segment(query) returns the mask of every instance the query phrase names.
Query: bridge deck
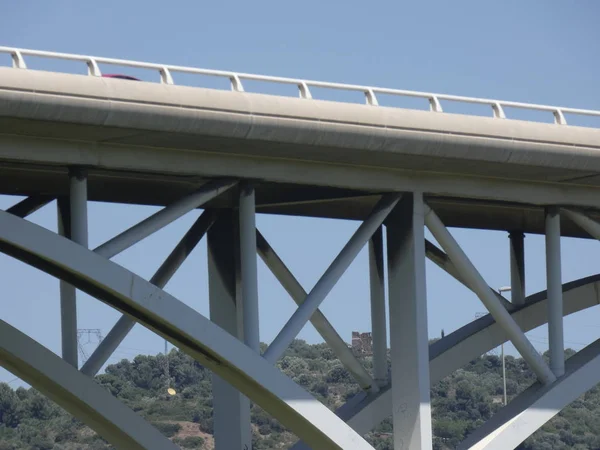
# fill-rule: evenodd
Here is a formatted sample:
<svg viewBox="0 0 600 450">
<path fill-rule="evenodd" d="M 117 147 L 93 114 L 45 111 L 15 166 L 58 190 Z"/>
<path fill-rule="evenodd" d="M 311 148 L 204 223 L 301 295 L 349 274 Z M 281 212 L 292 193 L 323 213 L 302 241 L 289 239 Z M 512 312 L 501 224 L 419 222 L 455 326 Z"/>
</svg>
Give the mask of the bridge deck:
<svg viewBox="0 0 600 450">
<path fill-rule="evenodd" d="M 420 187 L 429 195 L 430 203 L 449 226 L 544 232 L 544 204 L 573 204 L 590 207 L 592 217 L 600 207 L 600 157 L 600 133 L 598 129 L 442 113 L 215 90 L 0 67 L 0 192 L 7 194 L 67 194 L 66 166 L 79 164 L 90 168 L 89 193 L 91 200 L 165 205 L 214 176 L 244 177 L 258 180 L 257 207 L 262 212 L 357 219 L 363 218 L 382 192 Z M 588 236 L 584 232 L 566 220 L 562 227 L 564 236 Z M 214 207 L 230 207 L 234 200 L 225 196 L 213 202 Z M 553 192 L 559 197 L 547 198 L 546 192 Z"/>
</svg>

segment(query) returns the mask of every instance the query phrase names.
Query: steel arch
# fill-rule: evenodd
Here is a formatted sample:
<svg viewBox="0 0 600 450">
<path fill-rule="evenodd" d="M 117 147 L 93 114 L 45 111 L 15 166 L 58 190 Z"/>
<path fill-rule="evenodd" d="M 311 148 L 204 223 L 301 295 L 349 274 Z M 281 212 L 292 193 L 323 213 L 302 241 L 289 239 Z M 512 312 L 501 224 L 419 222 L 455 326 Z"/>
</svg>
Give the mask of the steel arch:
<svg viewBox="0 0 600 450">
<path fill-rule="evenodd" d="M 342 420 L 294 382 L 241 342 L 200 314 L 164 291 L 122 267 L 67 239 L 28 221 L 3 211 L 0 214 L 0 251 L 47 273 L 64 280 L 135 319 L 143 325 L 165 338 L 238 389 L 276 418 L 308 444 L 319 449 L 373 449 L 364 439 Z"/>
<path fill-rule="evenodd" d="M 117 448 L 138 449 L 176 449 L 179 448 L 137 414 L 111 395 L 108 391 L 46 348 L 7 323 L 0 319 L 0 365 L 33 386 L 73 415 L 79 418 Z"/>
<path fill-rule="evenodd" d="M 545 386 L 536 383 L 518 396 L 510 403 L 498 412 L 487 422 L 465 439 L 457 448 L 463 450 L 495 450 L 514 449 L 568 405 L 600 382 L 600 340 L 597 340 L 567 360 L 565 374 L 551 385 Z"/>
<path fill-rule="evenodd" d="M 434 343 L 430 347 L 430 380 L 433 385 L 478 356 L 495 348 L 507 340 L 503 331 L 489 314 L 466 325 Z M 392 414 L 391 386 L 389 384 L 373 396 L 363 392 L 359 393 L 335 412 L 361 435 L 366 434 Z M 600 274 L 563 284 L 564 306 L 563 316 L 568 315 L 600 304 Z M 525 332 L 547 323 L 547 302 L 546 291 L 542 291 L 528 297 L 526 302 L 522 307 L 511 311 L 511 315 Z M 299 441 L 293 448 L 297 450 L 307 448 Z"/>
</svg>

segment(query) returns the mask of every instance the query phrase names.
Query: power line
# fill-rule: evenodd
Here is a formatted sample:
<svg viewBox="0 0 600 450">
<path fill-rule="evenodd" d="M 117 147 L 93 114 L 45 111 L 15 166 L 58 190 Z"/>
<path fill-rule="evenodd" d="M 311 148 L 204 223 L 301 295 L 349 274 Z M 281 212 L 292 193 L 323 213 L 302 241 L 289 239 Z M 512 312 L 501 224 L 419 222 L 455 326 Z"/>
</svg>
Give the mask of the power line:
<svg viewBox="0 0 600 450">
<path fill-rule="evenodd" d="M 102 341 L 103 337 L 100 329 L 77 329 L 77 340 L 80 357 L 82 363 L 85 363 L 89 357 L 85 348 L 84 349 L 84 345 L 94 343 L 97 345 Z M 87 337 L 87 342 L 82 342 L 84 337 Z"/>
</svg>

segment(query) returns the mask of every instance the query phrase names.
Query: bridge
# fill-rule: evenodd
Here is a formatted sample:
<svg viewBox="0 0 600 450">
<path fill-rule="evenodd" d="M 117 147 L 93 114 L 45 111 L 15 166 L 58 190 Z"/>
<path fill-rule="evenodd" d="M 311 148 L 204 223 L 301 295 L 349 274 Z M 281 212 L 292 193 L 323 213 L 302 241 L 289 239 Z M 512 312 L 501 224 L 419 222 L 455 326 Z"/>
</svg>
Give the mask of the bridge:
<svg viewBox="0 0 600 450">
<path fill-rule="evenodd" d="M 572 116 L 600 116 L 597 111 L 274 77 L 2 47 L 0 53 L 10 54 L 14 67 L 0 67 L 0 194 L 27 197 L 0 214 L 0 251 L 60 279 L 62 359 L 6 322 L 0 322 L 0 363 L 90 426 L 117 448 L 164 449 L 177 447 L 92 380 L 136 322 L 153 331 L 213 371 L 215 449 L 251 449 L 249 402 L 254 401 L 300 438 L 294 449 L 371 449 L 363 435 L 389 416 L 393 418 L 395 449 L 432 449 L 430 386 L 478 356 L 507 341 L 515 346 L 539 380 L 469 436 L 460 449 L 513 449 L 567 405 L 600 382 L 600 341 L 594 342 L 564 363 L 563 316 L 600 304 L 598 276 L 562 284 L 560 257 L 561 237 L 600 239 L 600 129 L 569 125 Z M 255 225 L 256 213 L 360 220 L 360 226 L 312 289 L 307 293 Z M 309 320 L 363 390 L 337 411 L 332 412 L 273 366 Z M 364 368 L 318 307 L 363 247 L 369 247 L 374 371 Z M 471 289 L 490 313 L 428 346 L 425 258 Z M 491 289 L 448 229 L 456 227 L 510 232 L 512 301 Z M 111 261 L 116 255 L 198 207 L 203 213 L 149 281 Z M 262 355 L 259 347 L 257 253 L 299 306 Z M 162 289 L 204 235 L 208 245 L 210 319 L 203 316 Z M 163 209 L 96 248 L 88 248 L 87 201 L 158 205 Z M 77 360 L 76 290 L 84 291 L 123 314 L 83 366 Z M 547 291 L 526 296 L 523 239 L 525 233 L 546 235 Z M 31 56 L 77 61 L 88 68 L 88 75 L 29 70 L 26 63 Z M 154 70 L 157 82 L 139 82 L 102 77 L 101 65 L 129 66 Z M 179 72 L 230 79 L 231 91 L 176 85 Z M 298 98 L 245 92 L 247 79 L 298 86 Z M 365 93 L 364 105 L 317 100 L 310 91 L 320 87 Z M 58 208 L 59 234 L 29 222 L 26 216 L 54 201 Z M 551 361 L 544 361 L 524 332 L 548 323 Z M 381 95 L 416 97 L 429 104 L 429 111 L 379 106 Z M 489 117 L 444 113 L 446 101 L 489 106 Z M 511 119 L 509 111 L 516 108 L 546 112 L 554 124 Z M 389 325 L 391 369 L 388 373 L 386 335 Z M 425 227 L 433 234 L 440 247 L 425 239 Z M 386 311 L 384 288 L 387 283 L 390 302 Z"/>
</svg>

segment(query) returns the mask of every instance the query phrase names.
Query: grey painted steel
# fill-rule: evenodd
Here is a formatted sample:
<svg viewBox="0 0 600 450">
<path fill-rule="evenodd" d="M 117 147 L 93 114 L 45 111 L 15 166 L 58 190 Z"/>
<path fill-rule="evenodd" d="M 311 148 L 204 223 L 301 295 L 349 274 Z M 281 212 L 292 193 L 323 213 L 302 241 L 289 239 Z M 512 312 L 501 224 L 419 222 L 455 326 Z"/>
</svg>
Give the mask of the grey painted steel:
<svg viewBox="0 0 600 450">
<path fill-rule="evenodd" d="M 83 246 L 88 248 L 87 178 L 84 170 L 74 168 L 69 171 L 70 190 L 68 211 L 65 204 L 59 206 L 59 233 L 65 235 L 64 221 L 69 220 L 68 238 Z M 77 304 L 77 293 L 74 287 L 61 280 L 59 284 L 61 313 L 61 328 L 62 350 L 63 359 L 74 367 L 78 369 Z"/>
<path fill-rule="evenodd" d="M 424 221 L 424 207 L 422 193 L 409 193 L 404 195 L 386 222 L 387 240 L 390 330 L 390 349 L 391 361 L 393 437 L 395 450 L 423 450 L 432 449 L 432 430 L 429 363 L 427 302 L 425 272 Z"/>
<path fill-rule="evenodd" d="M 550 362 L 550 367 L 557 378 L 564 374 L 565 368 L 563 317 L 562 281 L 561 266 L 560 216 L 558 208 L 552 207 L 547 209 L 546 218 L 546 234 L 545 238 L 546 248 L 546 264 L 549 316 L 548 325 Z"/>
<path fill-rule="evenodd" d="M 205 184 L 195 192 L 186 196 L 174 203 L 166 207 L 94 249 L 94 252 L 109 259 L 130 247 L 155 232 L 161 229 L 192 210 L 197 208 L 206 202 L 216 197 L 235 185 L 235 182 L 229 181 L 216 181 Z"/>
<path fill-rule="evenodd" d="M 179 448 L 137 414 L 115 398 L 103 387 L 81 373 L 47 349 L 10 325 L 0 320 L 0 364 L 5 368 L 32 386 L 71 414 L 84 422 L 116 448 L 138 450 L 174 450 Z"/>
<path fill-rule="evenodd" d="M 545 384 L 554 382 L 556 378 L 541 356 L 533 346 L 493 292 L 446 228 L 431 208 L 426 207 L 425 222 L 428 228 L 449 256 L 461 274 L 462 278 L 466 280 L 493 317 L 504 327 L 511 341 L 540 380 Z"/>
<path fill-rule="evenodd" d="M 425 246 L 426 256 L 439 267 L 462 284 L 466 287 L 470 289 L 466 281 L 463 280 L 455 266 L 446 253 L 431 242 L 425 238 Z"/>
<path fill-rule="evenodd" d="M 216 181 L 205 185 L 195 192 L 166 207 L 97 247 L 94 252 L 108 259 L 113 257 L 182 216 L 232 187 L 236 183 L 225 181 Z M 193 247 L 197 244 L 214 220 L 212 213 L 208 214 L 203 213 L 194 225 L 179 243 L 150 281 L 161 288 L 165 286 L 173 275 L 183 262 Z M 82 371 L 87 374 L 93 376 L 99 371 L 134 326 L 136 321 L 126 315 L 122 315 L 116 323 L 83 366 Z M 64 282 L 61 281 L 61 289 Z"/>
<path fill-rule="evenodd" d="M 74 367 L 78 368 L 78 355 L 76 295 L 76 288 L 63 280 L 59 280 L 60 306 L 61 328 L 61 354 L 64 360 Z M 57 200 L 57 206 L 58 234 L 70 239 L 71 233 L 71 206 L 69 198 L 62 197 Z"/>
<path fill-rule="evenodd" d="M 475 450 L 497 450 L 514 449 L 557 414 L 569 404 L 600 383 L 600 340 L 597 340 L 567 360 L 565 375 L 555 383 L 550 386 L 541 386 L 538 382 L 519 395 L 506 407 L 499 411 L 487 422 L 465 439 L 457 448 Z"/>
<path fill-rule="evenodd" d="M 447 254 L 430 241 L 425 238 L 425 248 L 426 256 L 439 267 L 466 287 L 474 292 L 474 290 L 461 276 L 458 270 Z M 513 306 L 510 302 L 503 297 L 500 293 L 493 291 L 497 298 L 504 306 L 508 310 L 512 310 Z"/>
<path fill-rule="evenodd" d="M 310 319 L 311 323 L 330 347 L 336 356 L 362 389 L 371 392 L 378 392 L 378 387 L 374 380 L 358 359 L 354 355 L 346 343 L 339 335 L 335 329 L 319 309 L 317 309 Z M 298 306 L 302 304 L 308 295 L 306 291 L 273 249 L 262 234 L 257 229 L 257 250 L 259 255 L 266 265 Z"/>
<path fill-rule="evenodd" d="M 511 284 L 511 302 L 516 305 L 523 305 L 526 297 L 525 282 L 525 270 L 524 233 L 518 231 L 514 231 L 509 234 L 510 244 L 510 262 Z"/>
<path fill-rule="evenodd" d="M 507 340 L 507 335 L 490 314 L 468 324 L 432 344 L 429 351 L 431 384 L 433 385 L 479 356 L 497 347 Z M 392 401 L 391 386 L 388 385 L 375 395 L 363 393 L 358 394 L 335 412 L 360 434 L 366 434 L 387 418 L 392 415 Z M 567 283 L 563 286 L 564 312 L 565 316 L 600 304 L 600 274 Z M 546 324 L 548 319 L 547 291 L 542 291 L 528 297 L 525 305 L 510 313 L 517 324 L 526 332 Z M 300 443 L 293 447 L 296 450 L 305 448 Z"/>
<path fill-rule="evenodd" d="M 61 137 L 49 146 L 38 138 L 49 137 L 47 131 L 36 130 L 36 122 L 28 122 L 29 134 L 37 133 L 35 139 L 19 136 L 3 136 L 0 158 L 32 163 L 81 164 L 114 169 L 211 176 L 237 176 L 276 181 L 382 190 L 410 190 L 417 186 L 424 191 L 444 195 L 511 200 L 536 204 L 600 204 L 596 194 L 577 181 L 599 175 L 600 163 L 596 155 L 600 140 L 600 130 L 517 121 L 348 104 L 148 83 L 125 83 L 120 80 L 0 68 L 0 117 L 12 120 L 51 121 L 55 135 L 61 126 Z"/>
<path fill-rule="evenodd" d="M 6 212 L 10 213 L 23 218 L 35 212 L 49 203 L 55 199 L 47 196 L 35 195 L 37 196 L 30 196 L 16 204 L 7 209 Z"/>
<path fill-rule="evenodd" d="M 371 318 L 372 330 L 373 356 L 373 377 L 378 386 L 385 386 L 389 381 L 388 374 L 386 308 L 385 299 L 385 294 L 383 232 L 383 228 L 381 226 L 373 235 L 369 241 L 369 256 L 370 290 Z"/>
<path fill-rule="evenodd" d="M 273 363 L 278 360 L 308 321 L 345 271 L 397 203 L 402 194 L 386 194 L 379 201 L 369 216 L 360 226 L 314 286 L 304 301 L 293 314 L 269 346 L 263 355 L 265 359 Z"/>
<path fill-rule="evenodd" d="M 241 391 L 311 446 L 324 450 L 352 448 L 358 450 L 373 449 L 370 445 L 332 412 L 277 369 L 231 335 L 194 310 L 167 293 L 120 266 L 94 253 L 39 226 L 4 212 L 0 212 L 0 251 L 14 257 L 51 275 L 67 279 L 79 289 L 132 316 L 141 324 L 163 337 Z"/>
<path fill-rule="evenodd" d="M 88 199 L 87 192 L 87 176 L 84 170 L 78 168 L 74 168 L 69 171 L 70 187 L 70 208 L 71 234 L 70 238 L 75 242 L 87 248 L 88 246 L 88 220 L 87 203 Z"/>
<path fill-rule="evenodd" d="M 245 344 L 260 354 L 259 309 L 258 289 L 256 228 L 255 207 L 255 191 L 253 186 L 248 183 L 243 183 L 240 187 L 239 208 L 240 258 L 241 296 L 243 315 L 243 339 Z"/>
<path fill-rule="evenodd" d="M 245 317 L 243 282 L 241 275 L 240 240 L 241 235 L 240 218 L 229 212 L 223 214 L 208 232 L 207 241 L 210 316 L 211 321 L 240 341 L 244 341 Z M 252 448 L 251 417 L 249 399 L 217 374 L 213 373 L 212 380 L 213 402 L 213 424 L 215 443 L 215 450 L 222 450 Z M 252 344 L 249 340 L 246 344 L 256 352 Z M 252 256 L 256 257 L 255 247 L 252 252 Z M 255 235 L 255 227 L 251 230 Z"/>
<path fill-rule="evenodd" d="M 600 224 L 593 220 L 583 213 L 565 208 L 561 208 L 561 211 L 570 219 L 578 225 L 596 239 L 600 241 Z"/>
<path fill-rule="evenodd" d="M 75 242 L 87 248 L 88 246 L 87 179 L 85 172 L 79 168 L 74 168 L 69 171 L 70 190 L 68 216 L 70 223 L 68 237 Z M 77 309 L 77 296 L 76 289 L 61 280 L 60 285 L 61 319 L 61 326 L 63 357 L 66 361 L 76 368 L 78 367 Z M 61 214 L 61 221 L 66 220 L 65 216 Z M 64 229 L 64 223 L 58 227 Z M 64 208 L 60 210 L 64 212 Z"/>
<path fill-rule="evenodd" d="M 172 277 L 196 246 L 214 222 L 216 215 L 213 211 L 205 210 L 179 242 L 162 264 L 150 280 L 150 283 L 160 288 L 164 288 Z M 136 322 L 133 318 L 127 315 L 122 315 L 113 327 L 90 356 L 81 368 L 81 372 L 90 376 L 95 376 L 102 367 L 107 361 L 134 326 Z"/>
<path fill-rule="evenodd" d="M 503 387 L 503 399 L 504 405 L 507 405 L 508 401 L 507 400 L 507 390 L 506 375 L 505 358 L 504 349 L 504 345 L 501 345 L 501 351 L 502 367 Z"/>
</svg>

